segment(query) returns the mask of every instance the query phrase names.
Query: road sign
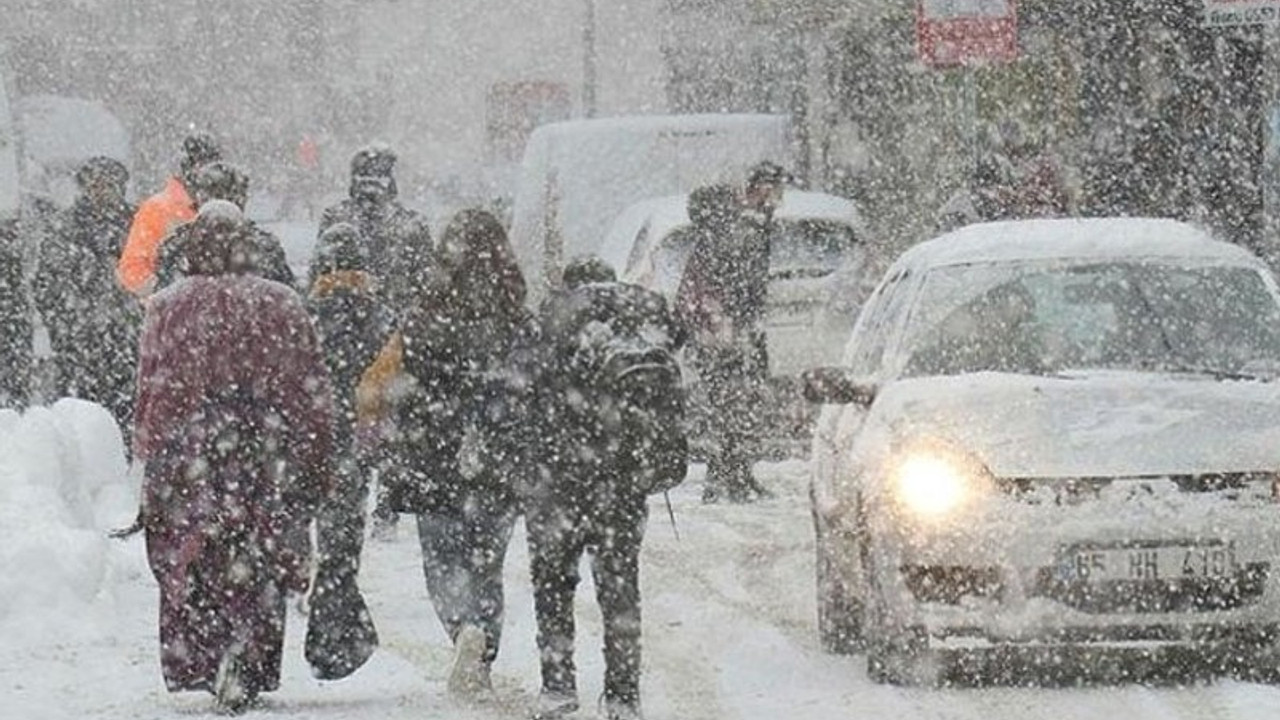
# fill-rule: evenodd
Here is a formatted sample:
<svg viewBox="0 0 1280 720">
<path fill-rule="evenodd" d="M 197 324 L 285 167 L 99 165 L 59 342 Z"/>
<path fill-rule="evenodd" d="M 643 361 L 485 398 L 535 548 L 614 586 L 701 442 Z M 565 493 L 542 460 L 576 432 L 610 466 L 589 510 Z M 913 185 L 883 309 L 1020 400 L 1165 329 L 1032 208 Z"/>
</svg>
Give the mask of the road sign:
<svg viewBox="0 0 1280 720">
<path fill-rule="evenodd" d="M 1204 25 L 1209 26 L 1230 26 L 1260 24 L 1276 24 L 1280 19 L 1280 0 L 1204 0 Z"/>
<path fill-rule="evenodd" d="M 1015 60 L 1018 54 L 1016 0 L 917 0 L 917 42 L 919 57 L 926 65 L 936 68 L 1005 63 Z"/>
</svg>

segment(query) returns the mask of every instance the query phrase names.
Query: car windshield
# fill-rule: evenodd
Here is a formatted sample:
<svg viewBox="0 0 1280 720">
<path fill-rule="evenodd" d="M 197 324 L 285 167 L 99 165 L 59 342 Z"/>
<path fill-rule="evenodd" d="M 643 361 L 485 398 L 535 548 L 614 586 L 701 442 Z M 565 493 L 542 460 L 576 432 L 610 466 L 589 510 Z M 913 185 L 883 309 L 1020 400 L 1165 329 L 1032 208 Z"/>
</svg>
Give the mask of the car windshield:
<svg viewBox="0 0 1280 720">
<path fill-rule="evenodd" d="M 1031 264 L 994 264 L 945 267 L 928 273 L 911 318 L 904 343 L 905 376 L 952 375 L 984 371 L 1038 374 L 1097 369 L 1204 373 L 1221 377 L 1274 375 L 1280 368 L 1280 312 L 1274 295 L 1258 269 L 1235 266 L 1184 266 L 1150 261 L 1050 266 Z"/>
</svg>

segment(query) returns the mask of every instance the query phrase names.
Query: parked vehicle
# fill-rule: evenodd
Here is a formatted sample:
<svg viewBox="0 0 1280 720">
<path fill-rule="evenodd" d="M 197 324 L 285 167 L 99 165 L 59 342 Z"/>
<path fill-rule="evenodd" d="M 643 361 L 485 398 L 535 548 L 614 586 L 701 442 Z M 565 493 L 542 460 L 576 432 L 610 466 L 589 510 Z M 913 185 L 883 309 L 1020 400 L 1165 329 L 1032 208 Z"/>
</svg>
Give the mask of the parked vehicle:
<svg viewBox="0 0 1280 720">
<path fill-rule="evenodd" d="M 1238 669 L 1275 678 L 1280 667 L 1276 629 L 1280 624 L 1280 525 L 1276 522 L 1280 459 L 1280 385 L 1271 381 L 1280 367 L 1280 298 L 1275 280 L 1259 258 L 1183 223 L 1142 219 L 1065 219 L 978 224 L 916 246 L 898 258 L 862 311 L 839 367 L 810 372 L 805 393 L 823 405 L 813 439 L 812 509 L 817 538 L 819 633 L 826 649 L 846 653 L 865 646 L 873 680 L 931 683 L 953 671 L 993 674 L 1057 666 L 1074 658 L 1115 658 L 1122 672 L 1189 654 L 1211 671 Z"/>
<path fill-rule="evenodd" d="M 750 167 L 765 159 L 789 165 L 792 153 L 789 118 L 779 115 L 729 115 L 641 116 L 562 122 L 539 127 L 532 133 L 524 154 L 513 212 L 511 240 L 535 302 L 557 284 L 564 261 L 576 255 L 598 252 L 611 221 L 630 204 L 652 197 L 683 193 L 710 182 L 742 179 Z"/>
<path fill-rule="evenodd" d="M 768 313 L 766 319 L 771 373 L 776 376 L 796 376 L 804 370 L 837 362 L 854 320 L 861 287 L 866 286 L 866 226 L 854 202 L 826 194 L 788 189 L 776 214 L 779 230 L 773 240 Z M 685 194 L 646 200 L 635 204 L 618 216 L 605 236 L 599 255 L 616 269 L 621 279 L 653 289 L 673 300 L 694 245 Z M 843 301 L 831 307 L 832 298 Z"/>
</svg>

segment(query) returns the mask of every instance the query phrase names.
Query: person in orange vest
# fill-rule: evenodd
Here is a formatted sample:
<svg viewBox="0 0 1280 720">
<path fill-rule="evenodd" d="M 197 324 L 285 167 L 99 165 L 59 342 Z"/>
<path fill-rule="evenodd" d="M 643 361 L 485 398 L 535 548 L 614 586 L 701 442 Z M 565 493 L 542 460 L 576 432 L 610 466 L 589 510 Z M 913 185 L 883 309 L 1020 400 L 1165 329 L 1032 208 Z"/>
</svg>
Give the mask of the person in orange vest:
<svg viewBox="0 0 1280 720">
<path fill-rule="evenodd" d="M 156 266 L 162 241 L 179 225 L 196 218 L 196 209 L 189 188 L 197 170 L 208 163 L 222 159 L 221 149 L 210 136 L 202 134 L 188 136 L 184 141 L 179 175 L 170 177 L 163 190 L 142 203 L 134 216 L 125 245 L 117 265 L 117 278 L 122 287 L 138 296 L 148 295 L 154 289 Z"/>
</svg>

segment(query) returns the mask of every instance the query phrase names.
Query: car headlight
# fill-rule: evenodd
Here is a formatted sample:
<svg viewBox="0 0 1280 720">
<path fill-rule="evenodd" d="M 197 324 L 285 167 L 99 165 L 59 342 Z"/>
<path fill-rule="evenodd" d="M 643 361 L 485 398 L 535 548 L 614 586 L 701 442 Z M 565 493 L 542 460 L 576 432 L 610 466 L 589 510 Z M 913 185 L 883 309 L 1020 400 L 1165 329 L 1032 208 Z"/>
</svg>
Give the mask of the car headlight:
<svg viewBox="0 0 1280 720">
<path fill-rule="evenodd" d="M 940 518 L 952 514 L 986 492 L 992 481 L 990 473 L 979 459 L 940 443 L 927 443 L 906 447 L 893 466 L 890 477 L 892 493 L 899 504 L 912 513 L 923 518 Z"/>
</svg>

